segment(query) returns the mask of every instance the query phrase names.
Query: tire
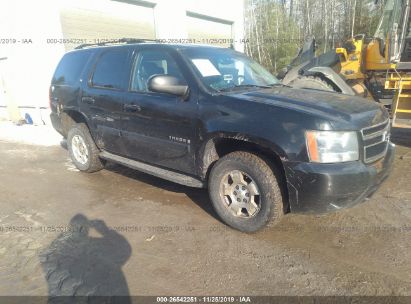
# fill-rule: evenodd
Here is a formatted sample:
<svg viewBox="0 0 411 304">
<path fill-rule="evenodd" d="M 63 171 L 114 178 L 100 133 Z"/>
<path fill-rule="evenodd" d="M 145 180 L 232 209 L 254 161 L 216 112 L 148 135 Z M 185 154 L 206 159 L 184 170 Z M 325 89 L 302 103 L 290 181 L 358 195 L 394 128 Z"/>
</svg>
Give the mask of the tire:
<svg viewBox="0 0 411 304">
<path fill-rule="evenodd" d="M 216 212 L 225 223 L 235 229 L 245 232 L 255 232 L 262 228 L 268 224 L 272 225 L 277 223 L 284 214 L 283 207 L 283 200 L 277 177 L 276 169 L 271 167 L 267 161 L 249 152 L 238 151 L 230 153 L 218 160 L 211 170 L 209 178 L 209 193 L 212 204 Z M 239 172 L 242 177 L 239 184 Z"/>
<path fill-rule="evenodd" d="M 289 85 L 295 88 L 308 89 L 313 89 L 332 92 L 336 92 L 336 91 L 332 85 L 326 81 L 318 77 L 310 76 L 304 76 L 306 77 L 301 77 L 297 78 L 289 83 Z"/>
<path fill-rule="evenodd" d="M 76 167 L 81 171 L 90 173 L 95 172 L 101 170 L 104 166 L 103 161 L 99 157 L 100 152 L 98 148 L 95 144 L 92 138 L 88 128 L 84 123 L 77 123 L 72 126 L 68 133 L 67 138 L 67 144 L 69 152 L 71 159 Z"/>
</svg>

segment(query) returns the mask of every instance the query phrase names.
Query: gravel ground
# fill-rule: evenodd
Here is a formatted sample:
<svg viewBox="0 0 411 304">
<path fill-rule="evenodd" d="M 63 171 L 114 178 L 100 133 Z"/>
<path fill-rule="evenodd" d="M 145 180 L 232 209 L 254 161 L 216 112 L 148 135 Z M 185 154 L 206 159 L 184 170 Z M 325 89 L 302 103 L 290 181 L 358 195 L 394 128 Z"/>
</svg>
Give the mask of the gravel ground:
<svg viewBox="0 0 411 304">
<path fill-rule="evenodd" d="M 286 215 L 279 225 L 256 234 L 245 234 L 229 229 L 221 223 L 211 209 L 206 191 L 177 185 L 113 164 L 95 174 L 83 174 L 74 168 L 59 137 L 47 128 L 34 131 L 14 131 L 17 127 L 2 124 L 0 131 L 0 295 L 202 295 L 411 295 L 411 136 L 409 132 L 398 131 L 393 136 L 398 145 L 394 168 L 389 178 L 372 198 L 353 208 L 325 215 Z"/>
</svg>

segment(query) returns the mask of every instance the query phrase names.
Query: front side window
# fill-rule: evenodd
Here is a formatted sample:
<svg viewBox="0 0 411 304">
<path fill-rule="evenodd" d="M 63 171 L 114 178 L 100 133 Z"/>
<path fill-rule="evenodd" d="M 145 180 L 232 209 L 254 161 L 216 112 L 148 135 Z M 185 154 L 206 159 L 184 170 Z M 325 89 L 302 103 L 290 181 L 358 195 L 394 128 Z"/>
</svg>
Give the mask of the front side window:
<svg viewBox="0 0 411 304">
<path fill-rule="evenodd" d="M 183 77 L 177 64 L 173 58 L 165 51 L 142 50 L 138 55 L 133 71 L 131 89 L 133 91 L 137 91 L 148 92 L 148 81 L 152 76 L 157 75 L 168 75 L 173 76 L 179 79 L 181 83 L 185 83 L 184 77 Z"/>
<path fill-rule="evenodd" d="M 111 89 L 125 89 L 127 86 L 127 66 L 129 50 L 125 49 L 114 49 L 104 52 L 99 58 L 94 71 L 91 82 L 93 87 L 99 87 Z"/>
<path fill-rule="evenodd" d="M 225 91 L 250 87 L 266 87 L 279 83 L 278 79 L 273 76 L 264 68 L 250 58 L 240 53 L 227 49 L 212 48 L 200 49 L 195 48 L 182 51 L 188 58 L 200 77 L 201 81 L 209 88 L 215 91 Z"/>
</svg>

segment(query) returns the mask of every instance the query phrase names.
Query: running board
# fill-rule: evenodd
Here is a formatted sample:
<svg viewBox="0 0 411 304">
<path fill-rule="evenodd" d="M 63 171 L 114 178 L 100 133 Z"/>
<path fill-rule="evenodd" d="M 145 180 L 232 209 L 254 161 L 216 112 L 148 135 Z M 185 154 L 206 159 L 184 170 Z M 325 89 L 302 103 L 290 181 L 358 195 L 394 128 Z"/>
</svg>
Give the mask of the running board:
<svg viewBox="0 0 411 304">
<path fill-rule="evenodd" d="M 198 188 L 205 188 L 205 183 L 200 180 L 187 175 L 150 165 L 137 161 L 120 156 L 110 153 L 106 151 L 102 151 L 99 156 L 104 159 L 112 161 L 142 172 L 173 182 L 183 185 Z"/>
</svg>

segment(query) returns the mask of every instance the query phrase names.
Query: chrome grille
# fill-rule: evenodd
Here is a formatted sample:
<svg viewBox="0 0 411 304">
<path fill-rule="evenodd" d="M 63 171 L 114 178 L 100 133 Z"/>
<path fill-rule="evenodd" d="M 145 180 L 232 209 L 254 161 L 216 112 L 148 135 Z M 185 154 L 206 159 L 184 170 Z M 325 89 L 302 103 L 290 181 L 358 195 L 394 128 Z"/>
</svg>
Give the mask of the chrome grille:
<svg viewBox="0 0 411 304">
<path fill-rule="evenodd" d="M 390 135 L 390 124 L 389 120 L 385 121 L 385 122 L 365 128 L 361 130 L 362 137 L 364 149 L 364 163 L 370 163 L 378 160 L 385 156 L 388 146 Z"/>
</svg>

